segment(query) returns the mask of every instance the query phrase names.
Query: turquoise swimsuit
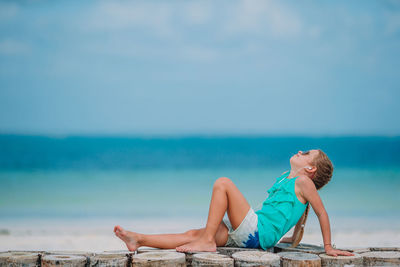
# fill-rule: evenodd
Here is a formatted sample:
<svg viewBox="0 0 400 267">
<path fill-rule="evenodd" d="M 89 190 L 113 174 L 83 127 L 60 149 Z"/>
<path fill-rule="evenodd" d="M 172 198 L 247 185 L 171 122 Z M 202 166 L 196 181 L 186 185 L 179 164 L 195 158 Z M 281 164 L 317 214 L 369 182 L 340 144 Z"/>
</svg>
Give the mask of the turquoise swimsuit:
<svg viewBox="0 0 400 267">
<path fill-rule="evenodd" d="M 287 179 L 289 175 L 289 170 L 276 179 L 275 184 L 267 191 L 269 194 L 266 200 L 264 201 L 261 209 L 255 212 L 258 216 L 258 222 L 259 240 L 261 248 L 265 250 L 275 245 L 299 220 L 303 214 L 307 206 L 308 202 L 304 204 L 300 202 L 295 193 L 295 182 L 298 177 Z"/>
</svg>

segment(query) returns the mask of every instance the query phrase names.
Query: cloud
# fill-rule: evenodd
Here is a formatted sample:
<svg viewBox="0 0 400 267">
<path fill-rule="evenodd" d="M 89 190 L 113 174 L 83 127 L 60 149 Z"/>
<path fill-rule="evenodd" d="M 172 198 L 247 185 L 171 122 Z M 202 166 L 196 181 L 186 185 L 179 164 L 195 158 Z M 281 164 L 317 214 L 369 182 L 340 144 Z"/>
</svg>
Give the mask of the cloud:
<svg viewBox="0 0 400 267">
<path fill-rule="evenodd" d="M 78 22 L 84 33 L 98 33 L 101 35 L 106 33 L 107 37 L 100 43 L 96 42 L 89 45 L 82 45 L 87 50 L 95 53 L 138 58 L 147 58 L 151 57 L 166 58 L 174 57 L 174 60 L 179 60 L 201 62 L 210 62 L 217 58 L 219 54 L 215 49 L 210 48 L 210 46 L 195 42 L 186 36 L 193 36 L 191 33 L 190 25 L 203 25 L 208 23 L 212 18 L 212 12 L 213 4 L 191 2 L 174 4 L 170 2 L 165 3 L 161 2 L 129 2 L 119 1 L 111 2 L 105 1 L 99 3 L 84 17 Z M 153 43 L 152 37 L 158 39 L 157 44 Z M 137 37 L 146 38 L 146 41 Z"/>
<path fill-rule="evenodd" d="M 7 55 L 11 55 L 24 54 L 30 52 L 31 49 L 30 46 L 22 42 L 10 39 L 6 39 L 1 41 L 0 42 L 0 54 Z"/>
<path fill-rule="evenodd" d="M 128 30 L 143 30 L 161 37 L 176 37 L 185 30 L 186 25 L 204 25 L 211 28 L 211 31 L 222 32 L 226 36 L 238 34 L 268 34 L 276 38 L 296 36 L 302 32 L 303 26 L 303 22 L 298 13 L 288 7 L 277 1 L 271 1 L 257 0 L 249 1 L 241 0 L 222 4 L 217 2 L 190 2 L 186 3 L 162 2 L 146 2 L 104 1 L 99 3 L 88 16 L 86 24 L 89 30 L 103 30 L 107 31 Z M 315 34 L 314 30 L 311 34 Z"/>
<path fill-rule="evenodd" d="M 203 62 L 209 62 L 224 56 L 230 56 L 226 52 L 215 50 L 209 41 L 217 39 L 226 41 L 249 34 L 254 36 L 261 35 L 271 36 L 275 38 L 285 38 L 298 35 L 302 31 L 303 23 L 298 14 L 279 2 L 255 0 L 253 1 L 236 1 L 223 3 L 207 1 L 197 2 L 187 2 L 107 1 L 97 2 L 79 22 L 85 33 L 103 34 L 108 33 L 107 37 L 103 39 L 102 44 L 95 44 L 94 50 L 100 53 L 113 54 L 131 57 L 149 57 L 157 54 L 161 57 L 170 57 L 172 54 L 178 58 L 184 60 Z M 307 33 L 315 37 L 319 35 L 321 29 L 314 27 Z M 144 42 L 153 42 L 151 38 L 156 38 L 160 45 L 148 45 L 144 46 Z M 197 39 L 206 32 L 210 39 Z M 196 35 L 196 31 L 200 31 L 200 35 Z"/>
<path fill-rule="evenodd" d="M 154 34 L 165 37 L 173 33 L 172 25 L 173 11 L 169 5 L 161 3 L 156 4 L 148 2 L 136 2 L 106 1 L 100 3 L 89 16 L 86 25 L 89 30 L 108 30 L 112 31 L 136 29 L 140 29 L 147 30 Z"/>
<path fill-rule="evenodd" d="M 229 16 L 231 19 L 227 20 L 224 28 L 227 33 L 233 34 L 248 33 L 260 35 L 268 34 L 274 37 L 290 37 L 298 35 L 302 31 L 303 24 L 299 16 L 295 12 L 275 1 L 269 1 L 259 0 L 249 1 L 241 0 L 243 1 L 238 1 L 236 5 L 230 8 L 230 12 Z"/>
</svg>

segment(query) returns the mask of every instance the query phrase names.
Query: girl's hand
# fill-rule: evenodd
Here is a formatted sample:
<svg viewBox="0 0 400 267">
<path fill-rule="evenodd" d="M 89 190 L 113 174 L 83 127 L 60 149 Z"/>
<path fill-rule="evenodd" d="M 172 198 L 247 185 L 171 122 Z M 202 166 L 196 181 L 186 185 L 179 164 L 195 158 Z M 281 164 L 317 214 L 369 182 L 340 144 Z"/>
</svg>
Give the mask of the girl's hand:
<svg viewBox="0 0 400 267">
<path fill-rule="evenodd" d="M 335 256 L 335 257 L 339 255 L 348 256 L 354 256 L 354 254 L 348 251 L 341 251 L 343 250 L 334 249 L 331 247 L 327 247 L 329 248 L 325 248 L 326 254 L 331 256 Z"/>
</svg>

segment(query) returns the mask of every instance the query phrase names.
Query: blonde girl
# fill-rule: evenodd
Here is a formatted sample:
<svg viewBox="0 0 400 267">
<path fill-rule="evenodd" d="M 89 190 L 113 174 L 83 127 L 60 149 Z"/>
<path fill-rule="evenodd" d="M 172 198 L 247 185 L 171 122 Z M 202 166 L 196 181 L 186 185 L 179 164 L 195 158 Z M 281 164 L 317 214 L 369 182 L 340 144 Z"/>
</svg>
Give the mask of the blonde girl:
<svg viewBox="0 0 400 267">
<path fill-rule="evenodd" d="M 317 215 L 320 225 L 326 254 L 333 256 L 343 255 L 348 256 L 355 255 L 350 252 L 334 249 L 331 244 L 331 233 L 328 215 L 317 191 L 330 181 L 333 171 L 332 163 L 324 152 L 318 149 L 314 149 L 305 152 L 301 151 L 291 157 L 290 162 L 291 169 L 280 176 L 268 191 L 269 195 L 263 203 L 262 208 L 256 211 L 252 209 L 243 195 L 231 180 L 225 177 L 218 178 L 214 183 L 207 222 L 205 228 L 189 230 L 183 233 L 175 234 L 154 234 L 150 235 L 127 231 L 120 226 L 114 226 L 114 234 L 124 241 L 130 251 L 135 251 L 141 246 L 169 249 L 174 248 L 179 252 L 200 251 L 216 251 L 216 246 L 229 246 L 267 249 L 272 247 L 295 225 L 293 236 L 289 238 L 283 238 L 281 242 L 290 242 L 295 247 L 302 239 L 303 229 L 310 205 Z M 227 212 L 227 218 L 223 217 Z"/>
</svg>

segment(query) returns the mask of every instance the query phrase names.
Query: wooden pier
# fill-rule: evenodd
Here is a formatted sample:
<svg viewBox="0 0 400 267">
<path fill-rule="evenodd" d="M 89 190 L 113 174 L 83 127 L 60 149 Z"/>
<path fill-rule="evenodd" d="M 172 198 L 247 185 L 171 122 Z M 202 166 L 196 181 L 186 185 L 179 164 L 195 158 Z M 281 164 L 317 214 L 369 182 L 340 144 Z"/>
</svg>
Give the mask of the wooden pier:
<svg viewBox="0 0 400 267">
<path fill-rule="evenodd" d="M 300 244 L 293 249 L 287 244 L 281 243 L 266 251 L 258 249 L 249 249 L 230 247 L 218 247 L 216 252 L 184 253 L 177 252 L 173 249 L 140 248 L 134 253 L 126 250 L 97 252 L 75 251 L 6 251 L 0 252 L 0 267 L 59 267 L 63 266 L 74 267 L 152 267 L 195 266 L 221 267 L 260 266 L 288 267 L 301 266 L 355 266 L 400 266 L 400 248 L 396 247 L 338 248 L 352 252 L 355 256 L 341 256 L 333 257 L 325 254 L 323 247 L 307 244 Z"/>
</svg>

